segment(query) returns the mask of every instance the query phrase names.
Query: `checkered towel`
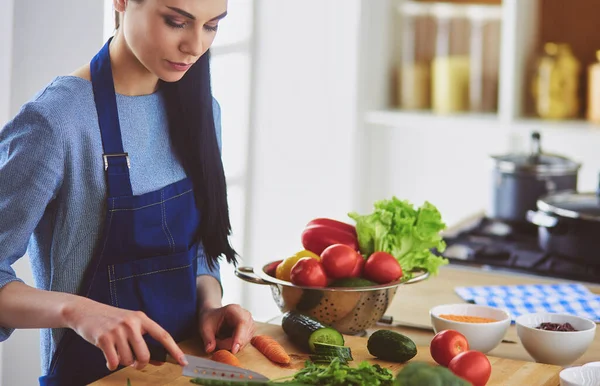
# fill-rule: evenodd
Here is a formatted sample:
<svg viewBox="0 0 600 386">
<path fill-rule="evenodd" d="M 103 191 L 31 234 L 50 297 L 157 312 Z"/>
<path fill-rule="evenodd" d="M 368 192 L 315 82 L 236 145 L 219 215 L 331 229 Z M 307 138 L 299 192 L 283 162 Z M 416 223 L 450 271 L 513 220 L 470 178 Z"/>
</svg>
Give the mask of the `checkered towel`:
<svg viewBox="0 0 600 386">
<path fill-rule="evenodd" d="M 594 294 L 581 284 L 554 284 L 550 285 L 531 285 L 497 286 L 455 287 L 456 293 L 467 302 L 501 308 L 510 313 L 513 323 L 517 317 L 523 314 L 541 312 L 566 313 L 584 317 L 600 323 L 600 296 Z"/>
</svg>

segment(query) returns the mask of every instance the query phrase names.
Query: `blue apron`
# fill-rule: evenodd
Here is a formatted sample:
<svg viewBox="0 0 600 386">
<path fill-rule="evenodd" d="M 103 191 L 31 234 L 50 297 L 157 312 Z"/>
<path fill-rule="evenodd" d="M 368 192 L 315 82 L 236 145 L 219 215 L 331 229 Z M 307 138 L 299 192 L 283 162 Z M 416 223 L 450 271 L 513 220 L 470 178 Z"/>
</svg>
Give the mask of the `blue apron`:
<svg viewBox="0 0 600 386">
<path fill-rule="evenodd" d="M 177 342 L 191 337 L 195 330 L 196 318 L 196 294 L 197 244 L 194 239 L 200 220 L 194 197 L 191 181 L 187 178 L 167 186 L 159 190 L 136 196 L 132 194 L 129 172 L 129 159 L 123 149 L 109 54 L 109 40 L 91 62 L 91 75 L 104 153 L 103 162 L 107 179 L 108 193 L 102 240 L 85 274 L 79 294 L 99 302 L 128 310 L 140 310 L 170 333 Z M 104 356 L 101 350 L 83 339 L 69 328 L 59 343 L 53 356 L 48 374 L 39 378 L 41 386 L 78 386 L 88 384 L 109 374 Z M 165 360 L 166 354 L 165 349 L 147 334 L 145 338 L 153 360 Z M 132 167 L 146 167 L 146 165 L 132 165 Z"/>
</svg>

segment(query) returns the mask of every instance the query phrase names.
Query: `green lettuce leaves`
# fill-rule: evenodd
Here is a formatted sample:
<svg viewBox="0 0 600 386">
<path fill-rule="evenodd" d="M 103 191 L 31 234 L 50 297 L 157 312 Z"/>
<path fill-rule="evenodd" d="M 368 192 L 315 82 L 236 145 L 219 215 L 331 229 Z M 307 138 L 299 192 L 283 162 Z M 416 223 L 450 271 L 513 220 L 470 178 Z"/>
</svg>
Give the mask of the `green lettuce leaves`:
<svg viewBox="0 0 600 386">
<path fill-rule="evenodd" d="M 409 201 L 393 197 L 389 200 L 376 201 L 374 205 L 375 209 L 373 213 L 366 215 L 361 215 L 355 212 L 348 213 L 348 216 L 356 221 L 356 229 L 361 253 L 367 257 L 374 252 L 383 251 L 390 253 L 397 259 L 405 275 L 414 270 L 425 269 L 432 275 L 436 275 L 442 265 L 448 264 L 447 259 L 437 256 L 431 252 L 432 247 L 441 253 L 445 250 L 446 245 L 440 233 L 446 226 L 437 208 L 427 201 L 420 207 L 416 209 Z"/>
</svg>

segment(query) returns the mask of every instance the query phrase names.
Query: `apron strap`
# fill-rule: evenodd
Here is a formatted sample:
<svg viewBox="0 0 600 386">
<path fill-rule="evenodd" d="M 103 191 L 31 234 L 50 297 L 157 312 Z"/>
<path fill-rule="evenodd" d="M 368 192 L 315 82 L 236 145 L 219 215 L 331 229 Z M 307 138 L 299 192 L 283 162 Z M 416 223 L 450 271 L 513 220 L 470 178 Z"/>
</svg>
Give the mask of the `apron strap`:
<svg viewBox="0 0 600 386">
<path fill-rule="evenodd" d="M 103 147 L 103 164 L 107 177 L 108 197 L 133 196 L 129 171 L 130 164 L 128 155 L 123 149 L 117 106 L 116 97 L 110 61 L 109 46 L 111 37 L 98 54 L 91 60 L 90 67 L 94 97 L 96 106 Z"/>
</svg>

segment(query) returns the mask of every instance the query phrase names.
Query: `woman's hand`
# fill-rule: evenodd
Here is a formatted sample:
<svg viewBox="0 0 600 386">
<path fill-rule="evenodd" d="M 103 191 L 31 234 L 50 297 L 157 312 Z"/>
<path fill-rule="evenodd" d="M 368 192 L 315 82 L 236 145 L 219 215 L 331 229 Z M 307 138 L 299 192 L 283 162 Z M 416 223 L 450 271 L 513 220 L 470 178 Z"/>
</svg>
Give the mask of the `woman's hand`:
<svg viewBox="0 0 600 386">
<path fill-rule="evenodd" d="M 142 311 L 131 311 L 110 306 L 85 298 L 79 298 L 72 307 L 65 307 L 65 314 L 66 324 L 87 341 L 102 350 L 106 359 L 108 370 L 115 370 L 119 364 L 126 366 L 133 365 L 136 369 L 141 369 L 147 365 L 150 359 L 150 352 L 142 336 L 147 333 L 163 345 L 172 357 L 176 359 L 182 365 L 187 365 L 184 354 L 167 331 L 150 319 Z"/>
<path fill-rule="evenodd" d="M 204 343 L 206 353 L 212 352 L 215 348 L 230 350 L 234 355 L 248 343 L 255 333 L 255 326 L 254 321 L 250 313 L 237 304 L 232 304 L 218 308 L 205 308 L 199 311 L 199 331 Z M 232 336 L 220 340 L 216 335 L 222 328 L 226 328 L 229 325 L 233 330 Z"/>
</svg>

